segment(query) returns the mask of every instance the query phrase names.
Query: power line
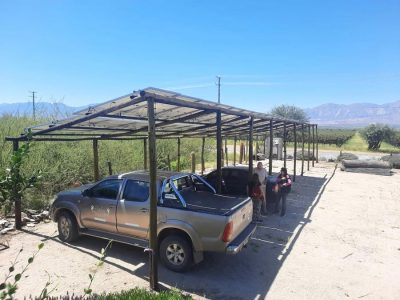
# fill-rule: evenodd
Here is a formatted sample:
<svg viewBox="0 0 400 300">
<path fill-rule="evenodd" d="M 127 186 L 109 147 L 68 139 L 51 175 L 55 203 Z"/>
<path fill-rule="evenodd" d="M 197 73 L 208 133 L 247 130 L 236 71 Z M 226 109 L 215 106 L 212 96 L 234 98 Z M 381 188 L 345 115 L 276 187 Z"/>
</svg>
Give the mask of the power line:
<svg viewBox="0 0 400 300">
<path fill-rule="evenodd" d="M 220 104 L 220 92 L 221 82 L 221 78 L 220 76 L 216 76 L 217 80 L 217 83 L 216 83 L 218 87 L 218 104 Z"/>
</svg>

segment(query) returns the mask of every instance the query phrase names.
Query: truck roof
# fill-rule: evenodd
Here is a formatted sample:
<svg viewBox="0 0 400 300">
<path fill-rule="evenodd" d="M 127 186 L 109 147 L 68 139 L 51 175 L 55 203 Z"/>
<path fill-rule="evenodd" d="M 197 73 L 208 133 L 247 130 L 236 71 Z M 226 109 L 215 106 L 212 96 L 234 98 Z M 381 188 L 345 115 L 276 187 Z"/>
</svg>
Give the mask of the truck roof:
<svg viewBox="0 0 400 300">
<path fill-rule="evenodd" d="M 117 175 L 113 175 L 106 178 L 112 179 L 114 178 L 123 179 L 133 179 L 145 181 L 150 181 L 150 175 L 148 170 L 138 170 L 130 172 L 129 172 Z M 178 172 L 159 170 L 157 170 L 157 180 L 161 180 L 161 181 L 167 178 L 177 175 L 181 175 L 183 176 L 188 174 L 190 173 Z"/>
</svg>

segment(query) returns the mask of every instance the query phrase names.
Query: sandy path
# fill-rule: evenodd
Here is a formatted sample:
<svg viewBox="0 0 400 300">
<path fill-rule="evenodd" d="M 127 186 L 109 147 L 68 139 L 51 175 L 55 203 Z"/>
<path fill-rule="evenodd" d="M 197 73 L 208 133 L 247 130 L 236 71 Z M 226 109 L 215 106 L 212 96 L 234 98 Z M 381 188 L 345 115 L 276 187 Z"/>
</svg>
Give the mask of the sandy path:
<svg viewBox="0 0 400 300">
<path fill-rule="evenodd" d="M 298 176 L 288 200 L 288 214 L 283 218 L 275 215 L 266 217 L 249 246 L 236 256 L 228 256 L 221 254 L 207 254 L 204 261 L 184 274 L 173 273 L 160 266 L 160 283 L 167 287 L 177 287 L 193 294 L 195 298 L 222 299 L 332 299 L 342 298 L 357 299 L 400 299 L 400 287 L 398 283 L 400 260 L 400 173 L 390 177 L 337 172 L 319 199 L 319 193 L 333 171 L 333 164 L 319 163 L 302 177 Z M 88 274 L 94 271 L 99 251 L 107 242 L 95 238 L 83 237 L 72 245 L 63 244 L 56 238 L 55 223 L 41 224 L 30 232 L 16 233 L 11 240 L 9 249 L 0 251 L 0 274 L 5 274 L 18 249 L 25 248 L 19 260 L 25 262 L 41 241 L 45 241 L 45 246 L 23 278 L 18 293 L 18 299 L 31 294 L 38 296 L 47 279 L 46 271 L 50 274 L 53 286 L 57 286 L 54 295 L 77 293 L 81 294 L 89 282 Z M 148 266 L 146 254 L 140 249 L 116 243 L 110 251 L 105 266 L 98 271 L 92 288 L 98 292 L 132 288 L 136 286 L 147 287 Z M 274 170 L 278 170 L 281 162 L 274 162 Z"/>
</svg>

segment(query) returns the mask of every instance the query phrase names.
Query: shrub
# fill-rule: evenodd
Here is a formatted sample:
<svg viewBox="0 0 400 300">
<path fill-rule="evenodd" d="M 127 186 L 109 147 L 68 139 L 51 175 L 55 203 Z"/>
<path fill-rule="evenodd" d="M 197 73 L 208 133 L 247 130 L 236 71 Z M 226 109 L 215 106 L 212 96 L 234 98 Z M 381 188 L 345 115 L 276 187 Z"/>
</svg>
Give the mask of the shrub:
<svg viewBox="0 0 400 300">
<path fill-rule="evenodd" d="M 380 146 L 382 142 L 383 141 L 390 138 L 393 134 L 393 130 L 386 125 L 378 124 L 372 124 L 368 126 L 361 132 L 368 144 L 368 149 L 371 150 L 379 150 Z"/>
</svg>

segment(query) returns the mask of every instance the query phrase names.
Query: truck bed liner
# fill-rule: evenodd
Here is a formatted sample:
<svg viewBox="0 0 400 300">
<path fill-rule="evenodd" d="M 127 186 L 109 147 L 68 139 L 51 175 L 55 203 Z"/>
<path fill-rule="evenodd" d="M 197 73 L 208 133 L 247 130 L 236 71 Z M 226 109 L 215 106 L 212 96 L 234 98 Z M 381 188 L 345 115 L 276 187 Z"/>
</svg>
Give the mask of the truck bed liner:
<svg viewBox="0 0 400 300">
<path fill-rule="evenodd" d="M 188 191 L 181 191 L 181 194 L 185 200 L 188 208 L 192 210 L 201 211 L 221 215 L 227 215 L 237 206 L 244 202 L 247 198 L 241 197 L 232 196 L 216 194 L 211 194 L 207 192 L 186 190 Z"/>
</svg>

